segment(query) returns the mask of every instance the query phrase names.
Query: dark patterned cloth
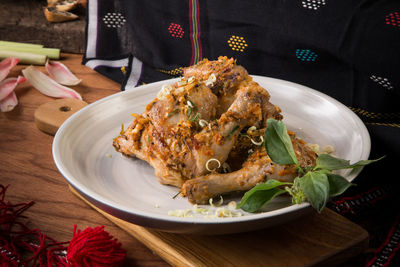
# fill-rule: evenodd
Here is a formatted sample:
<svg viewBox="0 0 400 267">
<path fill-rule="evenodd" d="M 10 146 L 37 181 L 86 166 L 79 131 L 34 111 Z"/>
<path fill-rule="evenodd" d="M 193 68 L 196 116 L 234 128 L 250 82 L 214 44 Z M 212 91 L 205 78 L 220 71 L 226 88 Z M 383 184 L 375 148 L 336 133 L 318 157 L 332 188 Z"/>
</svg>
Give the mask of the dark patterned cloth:
<svg viewBox="0 0 400 267">
<path fill-rule="evenodd" d="M 142 84 L 180 76 L 182 68 L 194 64 L 203 58 L 214 59 L 221 55 L 234 58 L 251 73 L 287 80 L 311 87 L 335 98 L 350 108 L 365 122 L 372 139 L 371 159 L 386 155 L 386 159 L 365 168 L 355 181 L 358 185 L 330 202 L 329 207 L 359 224 L 369 231 L 371 238 L 370 249 L 360 257 L 349 263 L 349 265 L 386 266 L 400 266 L 400 224 L 400 191 L 398 185 L 399 176 L 395 170 L 400 156 L 400 0 L 240 0 L 222 1 L 190 0 L 184 1 L 88 0 L 87 45 L 83 63 L 122 84 L 122 91 Z"/>
</svg>

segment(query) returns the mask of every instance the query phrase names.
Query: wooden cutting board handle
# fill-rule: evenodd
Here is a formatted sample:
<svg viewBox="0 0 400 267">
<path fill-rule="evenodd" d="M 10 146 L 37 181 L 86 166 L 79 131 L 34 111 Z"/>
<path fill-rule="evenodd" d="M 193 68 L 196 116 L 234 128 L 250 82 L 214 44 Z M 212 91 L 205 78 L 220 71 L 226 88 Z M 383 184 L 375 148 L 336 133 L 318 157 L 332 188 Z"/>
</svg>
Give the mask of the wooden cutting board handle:
<svg viewBox="0 0 400 267">
<path fill-rule="evenodd" d="M 36 126 L 42 131 L 49 134 L 54 135 L 65 120 L 73 114 L 79 110 L 87 105 L 87 103 L 81 100 L 75 99 L 59 99 L 43 104 L 37 108 L 34 115 L 35 121 Z"/>
</svg>

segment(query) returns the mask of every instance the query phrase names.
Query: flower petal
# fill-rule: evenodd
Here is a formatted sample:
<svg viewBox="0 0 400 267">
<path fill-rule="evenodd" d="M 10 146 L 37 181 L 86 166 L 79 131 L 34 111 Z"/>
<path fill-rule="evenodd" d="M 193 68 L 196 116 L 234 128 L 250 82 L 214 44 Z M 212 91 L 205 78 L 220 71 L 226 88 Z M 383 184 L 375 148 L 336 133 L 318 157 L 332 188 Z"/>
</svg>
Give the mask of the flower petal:
<svg viewBox="0 0 400 267">
<path fill-rule="evenodd" d="M 73 86 L 79 84 L 82 80 L 77 78 L 65 65 L 59 62 L 55 61 L 47 61 L 45 65 L 45 67 L 51 78 L 52 78 L 57 82 L 63 85 Z"/>
<path fill-rule="evenodd" d="M 0 62 L 0 81 L 1 81 L 6 78 L 10 71 L 14 66 L 18 64 L 19 60 L 19 59 L 11 57 L 5 59 Z"/>
<path fill-rule="evenodd" d="M 74 90 L 70 88 L 61 85 L 46 75 L 41 72 L 33 66 L 30 66 L 22 70 L 22 72 L 25 77 L 31 84 L 34 87 L 42 93 L 48 96 L 60 98 L 74 98 L 82 100 L 81 95 Z"/>
<path fill-rule="evenodd" d="M 0 101 L 0 108 L 1 112 L 8 112 L 14 109 L 14 108 L 18 103 L 18 101 L 15 93 L 13 90 L 7 97 Z"/>
<path fill-rule="evenodd" d="M 27 80 L 22 76 L 18 76 L 18 78 L 15 77 L 9 78 L 6 79 L 1 82 L 0 83 L 0 101 L 4 99 L 13 92 L 13 91 L 18 84 L 23 82 Z"/>
</svg>

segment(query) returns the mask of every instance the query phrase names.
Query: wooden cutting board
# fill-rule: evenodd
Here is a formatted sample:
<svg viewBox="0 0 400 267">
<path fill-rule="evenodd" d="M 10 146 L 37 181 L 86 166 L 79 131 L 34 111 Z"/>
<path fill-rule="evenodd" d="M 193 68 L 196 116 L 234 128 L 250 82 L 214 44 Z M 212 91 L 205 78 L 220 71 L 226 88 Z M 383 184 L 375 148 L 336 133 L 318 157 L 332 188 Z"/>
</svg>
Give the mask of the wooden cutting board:
<svg viewBox="0 0 400 267">
<path fill-rule="evenodd" d="M 327 208 L 321 214 L 313 213 L 300 219 L 275 227 L 253 232 L 215 236 L 176 234 L 158 231 L 135 225 L 117 218 L 97 208 L 90 203 L 71 187 L 71 191 L 111 221 L 137 239 L 173 266 L 301 266 L 336 266 L 357 255 L 368 247 L 368 234 L 364 229 Z"/>
</svg>

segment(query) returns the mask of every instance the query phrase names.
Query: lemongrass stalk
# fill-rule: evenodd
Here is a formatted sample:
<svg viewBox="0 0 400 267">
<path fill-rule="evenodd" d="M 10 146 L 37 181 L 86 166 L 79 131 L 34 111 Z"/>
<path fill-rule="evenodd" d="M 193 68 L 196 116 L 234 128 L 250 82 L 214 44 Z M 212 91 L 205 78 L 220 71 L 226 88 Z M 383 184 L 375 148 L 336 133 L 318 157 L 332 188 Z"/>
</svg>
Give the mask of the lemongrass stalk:
<svg viewBox="0 0 400 267">
<path fill-rule="evenodd" d="M 46 59 L 47 61 L 47 56 L 45 55 L 36 54 L 24 52 L 20 52 L 9 50 L 5 50 L 0 47 L 0 59 L 9 58 L 7 57 L 12 57 L 20 59 L 20 63 L 24 64 L 41 65 L 45 65 Z"/>
<path fill-rule="evenodd" d="M 56 48 L 44 48 L 24 47 L 17 47 L 1 46 L 0 44 L 0 49 L 2 50 L 6 50 L 18 52 L 25 52 L 35 54 L 44 55 L 51 59 L 59 59 L 60 57 L 60 49 Z"/>
<path fill-rule="evenodd" d="M 5 41 L 0 40 L 0 44 L 1 46 L 18 47 L 26 47 L 41 48 L 44 46 L 40 44 L 23 43 L 19 42 Z"/>
</svg>

